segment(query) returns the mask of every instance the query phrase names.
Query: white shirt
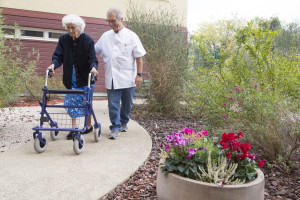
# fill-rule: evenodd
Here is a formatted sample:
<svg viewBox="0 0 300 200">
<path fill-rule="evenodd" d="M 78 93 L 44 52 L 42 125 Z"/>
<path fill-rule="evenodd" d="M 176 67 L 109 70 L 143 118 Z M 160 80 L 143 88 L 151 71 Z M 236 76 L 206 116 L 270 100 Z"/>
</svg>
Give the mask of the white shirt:
<svg viewBox="0 0 300 200">
<path fill-rule="evenodd" d="M 135 78 L 137 73 L 136 58 L 144 56 L 146 52 L 142 45 L 140 40 L 136 34 L 132 31 L 124 27 L 117 33 L 112 30 L 108 31 L 103 34 L 95 45 L 96 54 L 103 57 L 105 73 L 105 87 L 108 89 L 112 89 L 112 79 L 113 83 L 114 89 L 119 89 L 133 87 L 135 86 Z"/>
</svg>

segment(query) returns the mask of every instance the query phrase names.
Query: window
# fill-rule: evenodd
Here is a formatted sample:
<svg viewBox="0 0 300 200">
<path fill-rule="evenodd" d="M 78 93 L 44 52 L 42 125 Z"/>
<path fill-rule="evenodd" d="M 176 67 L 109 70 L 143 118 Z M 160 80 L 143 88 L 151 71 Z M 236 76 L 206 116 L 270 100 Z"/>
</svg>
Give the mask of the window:
<svg viewBox="0 0 300 200">
<path fill-rule="evenodd" d="M 35 40 L 50 41 L 57 42 L 59 38 L 62 34 L 66 33 L 66 31 L 58 30 L 51 30 L 35 28 L 27 27 L 16 27 L 6 26 L 2 28 L 2 30 L 4 33 L 6 38 L 14 38 L 14 37 L 27 40 Z"/>
<path fill-rule="evenodd" d="M 5 35 L 15 35 L 15 30 L 12 28 L 2 28 L 2 32 L 3 31 Z"/>
<path fill-rule="evenodd" d="M 21 36 L 37 37 L 39 37 L 43 38 L 44 36 L 44 35 L 43 31 L 28 30 L 21 30 Z"/>
<path fill-rule="evenodd" d="M 63 34 L 65 33 L 57 32 L 48 32 L 49 36 L 49 38 L 52 38 L 59 39 L 59 37 Z"/>
</svg>

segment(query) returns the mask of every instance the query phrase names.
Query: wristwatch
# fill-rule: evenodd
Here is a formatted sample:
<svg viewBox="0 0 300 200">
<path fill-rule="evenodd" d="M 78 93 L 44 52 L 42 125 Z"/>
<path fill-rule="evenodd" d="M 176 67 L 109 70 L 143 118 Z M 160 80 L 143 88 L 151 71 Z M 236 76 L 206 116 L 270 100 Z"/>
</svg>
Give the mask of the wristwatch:
<svg viewBox="0 0 300 200">
<path fill-rule="evenodd" d="M 143 75 L 143 73 L 137 73 L 138 76 L 142 77 Z"/>
</svg>

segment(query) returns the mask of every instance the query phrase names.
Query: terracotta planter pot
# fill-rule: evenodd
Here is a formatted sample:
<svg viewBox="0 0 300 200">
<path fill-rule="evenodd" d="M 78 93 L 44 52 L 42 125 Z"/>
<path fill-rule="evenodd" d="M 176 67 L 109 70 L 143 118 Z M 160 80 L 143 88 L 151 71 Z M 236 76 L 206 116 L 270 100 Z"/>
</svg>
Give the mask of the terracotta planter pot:
<svg viewBox="0 0 300 200">
<path fill-rule="evenodd" d="M 264 200 L 264 175 L 261 170 L 257 169 L 258 177 L 253 181 L 249 183 L 238 185 L 225 185 L 222 187 L 214 184 L 202 182 L 182 177 L 173 173 L 162 174 L 162 167 L 160 166 L 158 171 L 157 186 L 157 194 L 159 200 Z"/>
</svg>

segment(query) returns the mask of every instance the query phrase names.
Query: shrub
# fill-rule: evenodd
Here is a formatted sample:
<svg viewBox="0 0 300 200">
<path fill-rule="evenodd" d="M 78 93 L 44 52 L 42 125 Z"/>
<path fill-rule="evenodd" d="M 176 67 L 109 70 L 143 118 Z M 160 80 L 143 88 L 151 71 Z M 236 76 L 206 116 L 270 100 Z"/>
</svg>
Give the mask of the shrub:
<svg viewBox="0 0 300 200">
<path fill-rule="evenodd" d="M 242 26 L 233 26 L 234 23 L 223 22 L 225 27 L 225 32 L 232 33 L 226 39 L 211 40 L 210 34 L 205 34 L 200 31 L 191 38 L 196 48 L 204 55 L 202 59 L 210 62 L 192 64 L 190 72 L 190 79 L 186 82 L 187 98 L 187 104 L 190 111 L 203 118 L 201 120 L 207 122 L 208 130 L 242 130 L 252 143 L 259 147 L 265 155 L 274 160 L 279 154 L 291 161 L 292 156 L 300 146 L 299 117 L 299 99 L 300 89 L 299 84 L 300 80 L 299 55 L 297 51 L 289 51 L 284 54 L 274 51 L 274 40 L 281 30 L 271 30 L 263 23 L 253 20 Z M 216 42 L 218 54 L 217 60 L 210 52 L 210 47 Z M 203 64 L 211 63 L 209 66 Z"/>
<path fill-rule="evenodd" d="M 182 26 L 178 21 L 177 15 L 174 9 L 170 12 L 166 11 L 161 8 L 153 11 L 149 10 L 147 11 L 141 7 L 131 4 L 127 13 L 127 22 L 130 29 L 137 33 L 147 53 L 145 56 L 145 61 L 148 71 L 149 85 L 147 94 L 148 110 L 169 113 L 174 113 L 178 112 L 179 105 L 179 101 L 182 97 L 183 80 L 186 76 L 188 51 L 187 34 Z"/>
<path fill-rule="evenodd" d="M 19 40 L 15 38 L 13 39 L 6 39 L 3 31 L 2 30 L 3 25 L 3 20 L 0 15 L 0 89 L 1 87 L 0 94 L 0 107 L 14 103 L 23 91 L 22 90 L 22 85 L 24 85 L 24 80 L 32 71 L 35 66 L 38 59 L 38 53 L 33 50 L 25 56 L 21 56 L 21 50 L 22 46 Z"/>
<path fill-rule="evenodd" d="M 44 78 L 36 73 L 36 68 L 37 62 L 39 58 L 39 53 L 33 49 L 26 54 L 28 55 L 22 55 L 23 48 L 22 44 L 18 38 L 7 39 L 2 29 L 4 25 L 3 19 L 0 13 L 0 89 L 0 107 L 8 106 L 18 101 L 21 95 L 24 95 L 30 98 L 29 93 L 26 87 L 27 86 L 35 96 L 41 96 L 42 92 L 42 87 L 44 83 Z M 62 86 L 61 81 L 57 81 L 57 77 L 53 80 L 49 82 L 50 86 L 58 87 L 61 88 Z"/>
</svg>

